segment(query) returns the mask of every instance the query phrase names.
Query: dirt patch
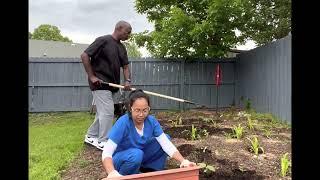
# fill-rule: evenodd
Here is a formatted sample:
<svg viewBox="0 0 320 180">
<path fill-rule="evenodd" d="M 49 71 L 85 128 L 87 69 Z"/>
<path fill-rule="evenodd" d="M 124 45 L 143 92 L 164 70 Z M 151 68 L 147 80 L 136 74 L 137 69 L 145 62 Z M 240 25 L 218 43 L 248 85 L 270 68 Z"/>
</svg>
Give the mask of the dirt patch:
<svg viewBox="0 0 320 180">
<path fill-rule="evenodd" d="M 206 168 L 201 168 L 199 176 L 201 180 L 206 179 L 217 179 L 221 180 L 228 179 L 244 179 L 249 180 L 253 179 L 257 180 L 262 179 L 291 179 L 291 171 L 289 170 L 288 175 L 284 178 L 279 175 L 281 169 L 280 160 L 283 154 L 289 153 L 289 160 L 291 160 L 291 129 L 273 124 L 268 121 L 266 125 L 262 123 L 267 120 L 257 121 L 254 125 L 255 128 L 250 130 L 247 125 L 246 118 L 235 118 L 239 110 L 229 109 L 225 109 L 219 113 L 217 118 L 215 111 L 205 110 L 206 111 L 195 110 L 184 112 L 160 112 L 155 115 L 159 121 L 165 132 L 171 136 L 171 139 L 183 156 L 191 161 L 198 163 L 202 163 L 214 167 L 214 172 L 207 170 L 205 173 Z M 101 162 L 101 151 L 89 145 L 85 145 L 83 152 L 76 158 L 68 168 L 61 173 L 62 179 L 79 179 L 94 180 L 103 178 L 107 176 Z M 257 137 L 260 145 L 265 151 L 257 155 L 249 151 L 250 143 L 248 138 Z M 231 138 L 225 135 L 233 133 L 231 128 L 240 124 L 243 126 L 244 136 L 239 139 Z M 166 169 L 178 168 L 179 164 L 176 160 L 168 158 Z M 191 141 L 191 135 L 192 123 L 201 137 Z M 207 136 L 202 132 L 206 130 Z M 175 121 L 180 123 L 173 125 Z"/>
<path fill-rule="evenodd" d="M 256 180 L 266 178 L 262 175 L 257 175 L 256 171 L 252 170 L 245 170 L 240 168 L 238 164 L 238 162 L 231 161 L 227 159 L 221 159 L 217 158 L 215 154 L 212 153 L 212 151 L 202 147 L 203 148 L 198 148 L 197 149 L 195 145 L 186 144 L 184 144 L 177 147 L 181 154 L 185 157 L 191 161 L 197 162 L 201 162 L 211 166 L 214 167 L 215 171 L 209 171 L 203 172 L 206 170 L 202 169 L 200 171 L 200 179 L 238 179 L 256 179 Z M 167 169 L 173 168 L 176 168 L 176 165 L 172 163 L 168 163 Z"/>
<path fill-rule="evenodd" d="M 97 148 L 90 145 L 84 144 L 84 149 L 81 153 L 66 170 L 62 171 L 61 174 L 62 179 L 69 180 L 76 180 L 74 179 L 83 180 L 94 180 L 101 179 L 107 176 L 107 174 L 103 168 L 102 165 L 101 161 L 101 157 L 102 151 L 98 150 Z"/>
<path fill-rule="evenodd" d="M 175 127 L 171 127 L 163 128 L 164 132 L 170 135 L 171 138 L 183 138 L 189 140 L 191 140 L 192 130 L 192 126 L 184 125 L 185 126 Z M 211 126 L 206 125 L 202 125 L 200 126 L 194 126 L 195 129 L 196 127 L 196 135 L 199 135 L 201 139 L 201 137 L 205 137 L 209 135 L 223 135 L 226 133 L 231 133 L 233 129 L 229 128 L 219 128 Z M 197 139 L 199 139 L 198 137 Z"/>
</svg>

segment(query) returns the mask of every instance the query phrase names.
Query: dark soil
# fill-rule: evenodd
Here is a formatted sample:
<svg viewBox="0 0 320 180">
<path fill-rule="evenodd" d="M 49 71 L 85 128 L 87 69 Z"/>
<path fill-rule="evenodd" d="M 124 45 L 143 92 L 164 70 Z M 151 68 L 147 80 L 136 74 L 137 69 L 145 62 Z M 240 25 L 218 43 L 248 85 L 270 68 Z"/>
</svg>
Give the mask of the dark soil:
<svg viewBox="0 0 320 180">
<path fill-rule="evenodd" d="M 205 173 L 205 168 L 200 169 L 200 173 L 199 177 L 201 180 L 208 179 L 217 179 L 222 180 L 227 179 L 236 180 L 243 179 L 247 180 L 272 179 L 291 179 L 291 172 L 284 178 L 279 175 L 281 169 L 280 164 L 280 159 L 284 153 L 289 153 L 289 160 L 291 160 L 291 129 L 280 125 L 275 125 L 269 128 L 264 124 L 255 124 L 255 130 L 249 130 L 246 126 L 246 122 L 245 118 L 240 118 L 235 121 L 232 117 L 236 115 L 239 110 L 233 110 L 236 112 L 231 112 L 231 116 L 220 116 L 230 112 L 230 109 L 219 112 L 219 117 L 215 117 L 215 111 L 206 111 L 196 110 L 184 112 L 159 112 L 156 115 L 165 133 L 169 134 L 173 142 L 184 157 L 189 160 L 198 163 L 203 163 L 214 167 L 215 171 L 207 170 Z M 91 180 L 101 179 L 107 176 L 101 162 L 101 151 L 89 145 L 85 145 L 83 152 L 75 159 L 68 168 L 61 173 L 62 179 L 82 179 Z M 265 150 L 256 155 L 250 150 L 250 143 L 246 138 L 257 137 L 261 146 Z M 235 139 L 226 136 L 232 133 L 232 127 L 241 124 L 244 128 L 244 136 L 240 139 Z M 179 164 L 176 160 L 168 158 L 166 169 L 178 168 Z M 191 131 L 192 123 L 200 136 L 195 140 L 191 140 Z M 181 124 L 174 124 L 173 121 L 178 120 L 181 116 Z M 203 133 L 206 129 L 207 135 Z"/>
<path fill-rule="evenodd" d="M 248 171 L 240 170 L 239 167 L 238 162 L 231 161 L 227 159 L 221 159 L 217 158 L 214 154 L 212 154 L 211 150 L 207 150 L 204 148 L 197 148 L 193 145 L 188 144 L 184 144 L 177 147 L 181 154 L 191 160 L 191 161 L 202 162 L 206 164 L 213 165 L 217 170 L 214 172 L 209 172 L 205 173 L 203 169 L 200 172 L 200 179 L 235 179 L 233 180 L 244 179 L 244 180 L 253 179 L 257 180 L 260 179 L 264 179 L 264 176 L 256 174 L 256 171 L 252 170 L 246 170 Z"/>
<path fill-rule="evenodd" d="M 192 126 L 188 125 L 184 126 L 176 127 L 171 127 L 163 128 L 164 132 L 170 135 L 172 139 L 173 138 L 183 138 L 189 140 L 191 140 L 191 134 Z M 223 135 L 226 133 L 231 133 L 233 129 L 229 128 L 218 128 L 206 125 L 202 125 L 200 126 L 196 126 L 197 130 L 198 134 L 199 132 L 200 137 L 205 137 L 204 129 L 210 135 Z"/>
</svg>

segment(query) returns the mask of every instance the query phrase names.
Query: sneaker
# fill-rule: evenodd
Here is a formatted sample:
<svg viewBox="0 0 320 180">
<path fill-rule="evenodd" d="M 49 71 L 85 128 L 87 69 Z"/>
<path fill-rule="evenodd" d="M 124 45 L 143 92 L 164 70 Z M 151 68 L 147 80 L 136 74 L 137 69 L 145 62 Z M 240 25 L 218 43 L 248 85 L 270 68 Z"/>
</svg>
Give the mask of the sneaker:
<svg viewBox="0 0 320 180">
<path fill-rule="evenodd" d="M 85 138 L 84 142 L 92 145 L 95 146 L 98 144 L 98 139 L 93 137 L 90 137 L 86 135 L 85 134 Z"/>
<path fill-rule="evenodd" d="M 96 145 L 97 148 L 101 150 L 103 150 L 103 149 L 105 146 L 107 142 L 98 142 Z"/>
</svg>

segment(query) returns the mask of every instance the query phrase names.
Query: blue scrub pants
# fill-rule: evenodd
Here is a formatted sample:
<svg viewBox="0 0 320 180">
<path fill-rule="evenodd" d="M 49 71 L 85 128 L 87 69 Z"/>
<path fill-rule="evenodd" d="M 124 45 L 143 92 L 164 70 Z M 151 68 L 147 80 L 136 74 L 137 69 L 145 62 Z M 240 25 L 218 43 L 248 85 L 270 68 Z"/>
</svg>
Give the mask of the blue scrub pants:
<svg viewBox="0 0 320 180">
<path fill-rule="evenodd" d="M 165 166 L 167 158 L 168 155 L 164 152 L 160 145 L 155 138 L 153 138 L 150 143 L 146 144 L 146 146 L 143 150 L 136 148 L 130 148 L 126 150 L 115 153 L 112 158 L 115 169 L 122 175 L 138 174 L 139 172 L 140 167 L 153 169 L 157 171 L 159 170 L 163 170 Z M 170 139 L 168 135 L 166 136 Z"/>
</svg>

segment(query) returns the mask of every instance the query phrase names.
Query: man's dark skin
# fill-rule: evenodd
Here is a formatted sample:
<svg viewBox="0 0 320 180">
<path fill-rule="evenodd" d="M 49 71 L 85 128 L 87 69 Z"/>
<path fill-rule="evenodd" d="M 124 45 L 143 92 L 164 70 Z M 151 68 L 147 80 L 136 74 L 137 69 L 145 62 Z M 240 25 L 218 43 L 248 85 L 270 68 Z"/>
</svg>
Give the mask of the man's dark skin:
<svg viewBox="0 0 320 180">
<path fill-rule="evenodd" d="M 120 40 L 124 41 L 128 39 L 132 29 L 130 25 L 131 24 L 129 24 L 125 22 L 121 22 L 118 26 L 116 26 L 112 36 L 115 40 Z M 81 58 L 85 69 L 91 82 L 94 84 L 98 84 L 98 85 L 103 82 L 102 80 L 95 76 L 94 71 L 93 73 L 92 67 L 90 63 L 90 58 L 87 53 L 83 52 L 81 55 Z M 130 74 L 129 65 L 124 65 L 123 70 L 124 78 L 126 79 L 130 79 Z M 131 90 L 130 82 L 126 81 L 125 80 L 124 89 L 125 90 Z"/>
</svg>

